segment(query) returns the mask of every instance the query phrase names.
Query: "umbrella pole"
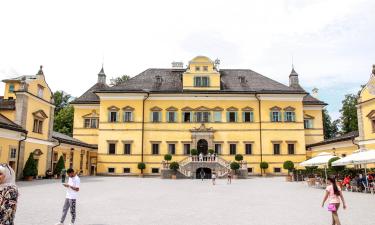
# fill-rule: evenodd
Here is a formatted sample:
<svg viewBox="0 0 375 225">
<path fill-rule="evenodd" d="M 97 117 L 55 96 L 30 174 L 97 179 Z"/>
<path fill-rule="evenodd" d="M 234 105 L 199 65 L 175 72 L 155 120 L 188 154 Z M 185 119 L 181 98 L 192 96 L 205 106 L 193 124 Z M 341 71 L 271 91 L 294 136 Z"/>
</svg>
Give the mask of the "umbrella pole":
<svg viewBox="0 0 375 225">
<path fill-rule="evenodd" d="M 367 164 L 364 164 L 365 173 L 366 183 L 366 184 L 368 188 L 368 184 L 367 173 Z"/>
<path fill-rule="evenodd" d="M 325 170 L 325 184 L 327 184 L 327 166 L 324 166 Z"/>
</svg>

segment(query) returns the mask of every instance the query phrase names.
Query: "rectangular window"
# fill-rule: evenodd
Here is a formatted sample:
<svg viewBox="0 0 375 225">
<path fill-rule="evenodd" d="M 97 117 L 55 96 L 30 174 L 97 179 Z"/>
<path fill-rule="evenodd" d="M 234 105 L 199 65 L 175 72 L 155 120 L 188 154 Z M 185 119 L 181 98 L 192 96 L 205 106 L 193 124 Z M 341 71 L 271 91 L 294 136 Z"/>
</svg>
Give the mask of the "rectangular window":
<svg viewBox="0 0 375 225">
<path fill-rule="evenodd" d="M 90 128 L 90 126 L 91 120 L 89 119 L 84 119 L 84 128 Z"/>
<path fill-rule="evenodd" d="M 230 144 L 230 155 L 235 155 L 236 153 L 236 144 Z"/>
<path fill-rule="evenodd" d="M 194 86 L 197 87 L 208 87 L 209 85 L 209 77 L 194 77 Z"/>
<path fill-rule="evenodd" d="M 206 122 L 210 122 L 210 112 L 196 112 L 196 122 L 204 123 Z"/>
<path fill-rule="evenodd" d="M 174 112 L 167 112 L 167 121 L 170 122 L 176 122 L 176 114 L 178 113 Z"/>
<path fill-rule="evenodd" d="M 117 114 L 119 114 L 115 111 L 111 111 L 110 114 L 110 122 L 117 122 L 118 121 Z"/>
<path fill-rule="evenodd" d="M 83 160 L 84 154 L 81 154 L 80 157 L 80 170 L 84 169 L 83 168 Z"/>
<path fill-rule="evenodd" d="M 250 155 L 252 154 L 252 144 L 245 144 L 245 154 Z"/>
<path fill-rule="evenodd" d="M 274 168 L 274 173 L 281 173 L 281 168 Z"/>
<path fill-rule="evenodd" d="M 130 168 L 123 168 L 123 173 L 130 173 Z"/>
<path fill-rule="evenodd" d="M 221 122 L 222 120 L 222 113 L 219 111 L 215 111 L 214 114 L 214 122 Z"/>
<path fill-rule="evenodd" d="M 15 88 L 14 84 L 10 84 L 9 87 L 9 93 L 13 93 L 14 92 L 14 88 Z"/>
<path fill-rule="evenodd" d="M 285 112 L 285 121 L 288 122 L 295 122 L 295 112 Z"/>
<path fill-rule="evenodd" d="M 123 121 L 125 122 L 129 122 L 133 121 L 132 114 L 132 112 L 124 112 L 124 116 Z"/>
<path fill-rule="evenodd" d="M 108 168 L 108 173 L 114 173 L 115 172 L 115 168 Z"/>
<path fill-rule="evenodd" d="M 288 144 L 288 154 L 292 155 L 295 154 L 295 144 Z"/>
<path fill-rule="evenodd" d="M 273 147 L 274 155 L 280 155 L 280 144 L 273 144 Z"/>
<path fill-rule="evenodd" d="M 161 121 L 160 118 L 161 120 L 160 115 L 162 113 L 159 112 L 152 112 L 152 122 L 160 122 Z"/>
<path fill-rule="evenodd" d="M 208 71 L 208 66 L 203 66 L 203 71 Z"/>
<path fill-rule="evenodd" d="M 53 161 L 57 162 L 59 158 L 58 157 L 58 153 L 56 152 L 54 152 Z"/>
<path fill-rule="evenodd" d="M 168 144 L 168 153 L 174 155 L 176 150 L 175 148 L 175 144 Z"/>
<path fill-rule="evenodd" d="M 228 122 L 236 122 L 237 120 L 237 113 L 235 112 L 228 112 L 228 120 L 229 118 Z"/>
<path fill-rule="evenodd" d="M 114 143 L 109 143 L 108 148 L 108 154 L 116 154 L 116 144 Z"/>
<path fill-rule="evenodd" d="M 131 153 L 131 144 L 127 143 L 125 144 L 124 145 L 124 154 L 126 155 L 130 155 Z"/>
<path fill-rule="evenodd" d="M 98 120 L 99 119 L 93 118 L 91 120 L 91 126 L 90 124 L 91 128 L 98 128 Z"/>
<path fill-rule="evenodd" d="M 183 112 L 183 122 L 187 122 L 185 123 L 191 122 L 191 112 Z"/>
<path fill-rule="evenodd" d="M 33 128 L 33 132 L 38 133 L 42 133 L 43 121 L 36 119 L 34 119 Z"/>
<path fill-rule="evenodd" d="M 221 144 L 215 144 L 215 153 L 217 154 L 221 154 Z"/>
<path fill-rule="evenodd" d="M 310 119 L 304 119 L 304 128 L 307 129 L 312 129 L 313 127 L 313 121 Z"/>
<path fill-rule="evenodd" d="M 253 168 L 247 168 L 247 172 L 250 174 L 253 173 Z"/>
<path fill-rule="evenodd" d="M 200 71 L 200 67 L 198 66 L 196 66 L 195 69 L 195 71 Z"/>
<path fill-rule="evenodd" d="M 10 150 L 10 158 L 15 159 L 17 154 L 17 149 L 12 147 Z"/>
<path fill-rule="evenodd" d="M 151 171 L 153 174 L 158 174 L 159 172 L 159 168 L 152 168 Z"/>
<path fill-rule="evenodd" d="M 44 87 L 40 85 L 38 85 L 38 97 L 43 98 Z"/>
<path fill-rule="evenodd" d="M 190 144 L 184 144 L 184 154 L 186 155 L 190 155 Z"/>
<path fill-rule="evenodd" d="M 273 111 L 272 113 L 271 111 L 271 121 L 274 122 L 281 122 L 281 113 L 277 111 Z"/>
<path fill-rule="evenodd" d="M 209 86 L 208 83 L 208 77 L 202 77 L 202 86 L 204 87 L 208 87 Z"/>
<path fill-rule="evenodd" d="M 246 122 L 253 122 L 253 112 L 243 112 L 243 121 Z"/>
<path fill-rule="evenodd" d="M 159 153 L 159 144 L 154 144 L 156 143 L 152 144 L 152 154 L 154 155 L 158 155 Z"/>
</svg>

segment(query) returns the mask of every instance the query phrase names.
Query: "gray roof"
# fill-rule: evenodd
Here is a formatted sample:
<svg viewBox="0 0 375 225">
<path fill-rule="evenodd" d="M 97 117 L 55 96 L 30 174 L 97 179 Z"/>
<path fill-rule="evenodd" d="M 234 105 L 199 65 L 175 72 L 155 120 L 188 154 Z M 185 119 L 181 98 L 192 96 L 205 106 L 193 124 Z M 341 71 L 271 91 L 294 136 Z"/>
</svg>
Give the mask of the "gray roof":
<svg viewBox="0 0 375 225">
<path fill-rule="evenodd" d="M 8 119 L 8 118 L 1 114 L 0 115 L 0 128 L 4 128 L 5 129 L 17 131 L 25 133 L 27 133 L 27 131 L 22 128 L 22 127 Z"/>
<path fill-rule="evenodd" d="M 53 131 L 52 135 L 52 139 L 53 138 L 57 140 L 61 143 L 71 144 L 74 145 L 90 148 L 97 149 L 97 147 L 96 145 L 92 145 L 81 141 L 70 136 L 57 132 Z"/>
<path fill-rule="evenodd" d="M 303 104 L 306 105 L 326 105 L 328 104 L 324 102 L 319 100 L 318 99 L 314 97 L 309 94 L 307 94 L 303 99 Z"/>
<path fill-rule="evenodd" d="M 23 80 L 34 80 L 38 77 L 35 75 L 24 75 L 17 77 L 8 79 L 4 79 L 3 82 L 19 82 Z"/>
<path fill-rule="evenodd" d="M 354 139 L 359 136 L 359 132 L 357 131 L 351 131 L 353 132 L 346 133 L 339 136 L 334 137 L 332 138 L 326 139 L 323 141 L 316 143 L 308 145 L 305 147 L 308 148 L 318 146 L 324 145 L 327 144 L 339 142 L 344 141 L 350 140 Z"/>
<path fill-rule="evenodd" d="M 95 103 L 99 103 L 100 99 L 99 98 L 94 92 L 99 90 L 108 88 L 109 86 L 106 84 L 101 83 L 97 83 L 93 86 L 82 95 L 70 103 L 75 104 L 80 104 Z"/>
<path fill-rule="evenodd" d="M 15 101 L 14 99 L 8 100 L 10 99 L 4 99 L 4 97 L 2 96 L 0 96 L 0 110 L 15 110 Z"/>
</svg>

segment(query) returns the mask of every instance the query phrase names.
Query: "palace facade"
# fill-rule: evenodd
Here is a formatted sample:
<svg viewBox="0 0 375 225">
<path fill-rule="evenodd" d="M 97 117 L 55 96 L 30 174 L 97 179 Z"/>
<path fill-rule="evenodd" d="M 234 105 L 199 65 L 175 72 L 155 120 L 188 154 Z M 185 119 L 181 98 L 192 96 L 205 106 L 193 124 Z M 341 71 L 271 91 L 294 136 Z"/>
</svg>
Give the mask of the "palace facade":
<svg viewBox="0 0 375 225">
<path fill-rule="evenodd" d="M 74 107 L 74 138 L 86 143 L 98 146 L 97 159 L 97 173 L 103 175 L 136 175 L 142 173 L 137 167 L 138 162 L 144 162 L 146 166 L 144 173 L 148 175 L 160 175 L 165 154 L 172 154 L 172 161 L 180 162 L 180 172 L 186 176 L 194 175 L 200 168 L 191 165 L 190 155 L 192 148 L 205 155 L 211 148 L 218 154 L 217 168 L 213 168 L 205 164 L 200 167 L 208 167 L 208 172 L 221 167 L 227 167 L 237 154 L 242 154 L 244 157 L 242 166 L 253 176 L 261 173 L 259 165 L 262 161 L 270 163 L 266 173 L 273 174 L 286 174 L 282 164 L 287 160 L 293 161 L 296 165 L 306 159 L 306 146 L 323 140 L 322 110 L 326 104 L 306 92 L 299 84 L 299 76 L 293 68 L 289 76 L 289 85 L 282 84 L 249 69 L 219 69 L 219 63 L 203 56 L 198 56 L 191 60 L 185 69 L 182 63 L 173 63 L 172 68 L 162 69 L 150 68 L 123 83 L 111 87 L 106 84 L 106 77 L 103 68 L 98 75 L 98 82 L 72 103 Z"/>
</svg>

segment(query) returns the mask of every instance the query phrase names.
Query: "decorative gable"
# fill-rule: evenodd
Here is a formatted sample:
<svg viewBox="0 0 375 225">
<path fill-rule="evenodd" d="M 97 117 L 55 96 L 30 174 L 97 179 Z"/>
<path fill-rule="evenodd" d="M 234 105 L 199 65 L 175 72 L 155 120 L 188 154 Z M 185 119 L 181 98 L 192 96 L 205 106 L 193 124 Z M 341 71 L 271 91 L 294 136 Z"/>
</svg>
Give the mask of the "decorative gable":
<svg viewBox="0 0 375 225">
<path fill-rule="evenodd" d="M 310 116 L 312 115 L 305 114 L 304 117 L 304 119 L 314 119 L 316 117 Z"/>
<path fill-rule="evenodd" d="M 295 111 L 295 109 L 296 108 L 289 106 L 285 108 L 284 107 L 284 111 Z"/>
<path fill-rule="evenodd" d="M 190 107 L 185 107 L 180 110 L 182 111 L 194 111 L 194 109 Z"/>
<path fill-rule="evenodd" d="M 126 106 L 121 109 L 124 111 L 134 111 L 134 108 L 130 106 Z"/>
<path fill-rule="evenodd" d="M 370 119 L 375 119 L 375 110 L 371 110 L 371 112 L 366 116 Z"/>
<path fill-rule="evenodd" d="M 163 110 L 159 107 L 155 106 L 150 109 L 152 111 L 161 111 Z"/>
<path fill-rule="evenodd" d="M 43 153 L 40 149 L 36 149 L 33 151 L 33 155 L 34 157 L 38 157 L 42 155 Z"/>
<path fill-rule="evenodd" d="M 107 110 L 112 111 L 118 111 L 121 109 L 115 106 L 111 106 L 107 108 L 109 109 Z"/>
<path fill-rule="evenodd" d="M 165 110 L 168 111 L 177 111 L 179 110 L 175 107 L 171 106 L 172 107 L 169 107 Z"/>
<path fill-rule="evenodd" d="M 215 111 L 223 111 L 224 109 L 218 106 L 217 106 L 211 110 Z"/>
<path fill-rule="evenodd" d="M 280 111 L 283 109 L 277 106 L 275 106 L 269 109 L 272 111 Z"/>
<path fill-rule="evenodd" d="M 43 110 L 39 110 L 37 111 L 33 113 L 32 113 L 34 117 L 38 118 L 39 119 L 43 120 L 47 118 L 48 118 L 48 117 L 44 111 Z"/>
<path fill-rule="evenodd" d="M 228 111 L 238 111 L 238 108 L 232 106 L 226 109 Z"/>
<path fill-rule="evenodd" d="M 99 114 L 97 114 L 96 110 L 91 110 L 93 111 L 89 114 L 87 114 L 81 117 L 85 118 L 98 118 L 99 116 Z"/>
<path fill-rule="evenodd" d="M 242 107 L 242 111 L 253 111 L 253 108 L 248 106 L 243 108 Z"/>
<path fill-rule="evenodd" d="M 199 106 L 201 107 L 198 107 L 194 110 L 197 111 L 211 111 L 211 109 L 204 106 Z"/>
</svg>

